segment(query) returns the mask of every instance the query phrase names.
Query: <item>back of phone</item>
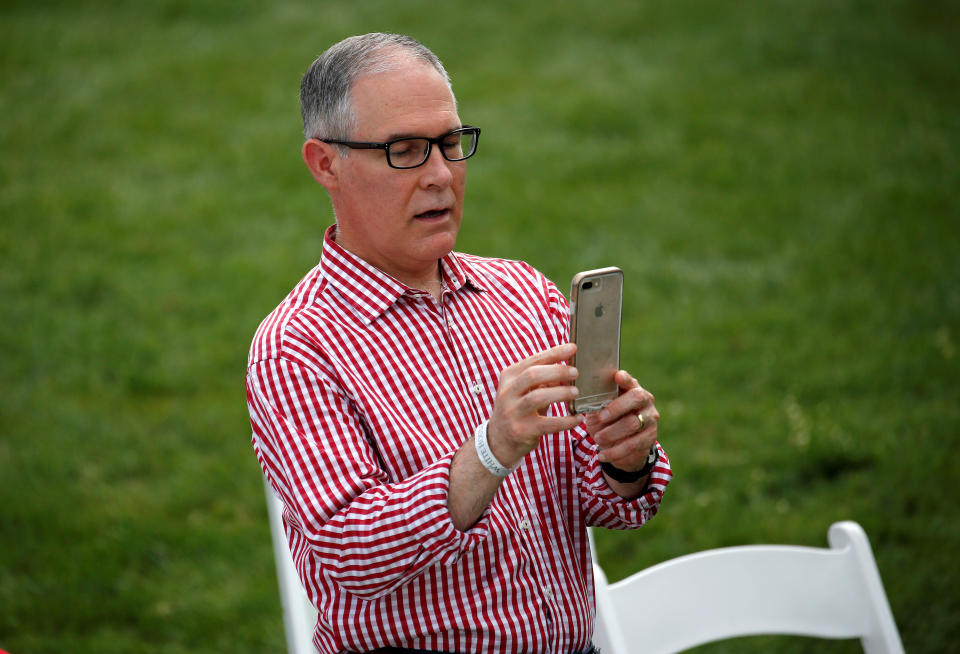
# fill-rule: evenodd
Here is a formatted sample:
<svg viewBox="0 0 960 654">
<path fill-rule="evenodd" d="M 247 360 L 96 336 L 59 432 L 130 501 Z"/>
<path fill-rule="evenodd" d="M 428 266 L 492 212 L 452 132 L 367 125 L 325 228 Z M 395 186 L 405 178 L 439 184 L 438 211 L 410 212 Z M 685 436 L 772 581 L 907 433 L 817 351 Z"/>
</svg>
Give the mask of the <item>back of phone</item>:
<svg viewBox="0 0 960 654">
<path fill-rule="evenodd" d="M 571 363 L 580 370 L 576 384 L 580 392 L 578 396 L 570 405 L 571 412 L 596 412 L 618 396 L 618 388 L 614 378 L 619 366 L 620 335 L 623 275 L 619 268 L 611 267 L 578 273 L 574 276 L 571 286 L 571 339 L 579 347 Z"/>
</svg>

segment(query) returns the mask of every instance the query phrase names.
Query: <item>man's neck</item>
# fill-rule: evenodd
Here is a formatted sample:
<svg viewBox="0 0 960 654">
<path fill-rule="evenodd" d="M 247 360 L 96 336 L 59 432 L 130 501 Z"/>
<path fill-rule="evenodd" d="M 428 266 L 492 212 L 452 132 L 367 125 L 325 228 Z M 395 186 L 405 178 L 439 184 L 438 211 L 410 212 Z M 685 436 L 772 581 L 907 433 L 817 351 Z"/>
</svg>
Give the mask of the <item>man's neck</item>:
<svg viewBox="0 0 960 654">
<path fill-rule="evenodd" d="M 366 257 L 350 248 L 339 235 L 339 229 L 334 234 L 334 240 L 339 246 L 402 283 L 411 288 L 425 291 L 431 294 L 437 301 L 441 300 L 443 289 L 442 268 L 439 259 L 434 267 L 426 269 L 422 274 L 417 274 L 412 271 L 408 272 L 394 269 L 389 269 Z"/>
<path fill-rule="evenodd" d="M 420 285 L 421 290 L 427 291 L 439 302 L 441 299 L 444 288 L 442 277 L 442 275 L 439 270 L 439 264 L 438 266 L 438 275 L 436 279 L 427 281 Z"/>
</svg>

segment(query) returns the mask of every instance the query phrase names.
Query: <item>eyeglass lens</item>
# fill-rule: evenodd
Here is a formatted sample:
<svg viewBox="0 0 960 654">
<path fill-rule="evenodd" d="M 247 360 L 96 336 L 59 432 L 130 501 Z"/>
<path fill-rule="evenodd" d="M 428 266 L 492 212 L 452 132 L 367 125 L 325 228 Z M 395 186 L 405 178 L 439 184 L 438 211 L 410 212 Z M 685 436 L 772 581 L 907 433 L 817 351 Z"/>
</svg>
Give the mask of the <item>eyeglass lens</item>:
<svg viewBox="0 0 960 654">
<path fill-rule="evenodd" d="M 391 143 L 387 151 L 391 165 L 402 168 L 417 167 L 425 162 L 429 153 L 430 141 L 425 138 L 410 138 L 395 141 Z M 449 161 L 456 161 L 466 159 L 474 153 L 476 146 L 476 134 L 472 131 L 459 132 L 448 135 L 435 145 L 440 148 L 443 157 Z"/>
</svg>

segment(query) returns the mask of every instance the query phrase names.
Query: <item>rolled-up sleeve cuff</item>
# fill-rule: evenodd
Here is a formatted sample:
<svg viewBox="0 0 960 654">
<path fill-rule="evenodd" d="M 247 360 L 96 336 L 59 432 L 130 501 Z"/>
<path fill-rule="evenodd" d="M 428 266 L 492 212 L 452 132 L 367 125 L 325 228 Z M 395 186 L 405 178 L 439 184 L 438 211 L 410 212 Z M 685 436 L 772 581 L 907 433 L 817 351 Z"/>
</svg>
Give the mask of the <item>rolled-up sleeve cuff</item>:
<svg viewBox="0 0 960 654">
<path fill-rule="evenodd" d="M 435 462 L 404 482 L 412 491 L 404 512 L 407 530 L 420 542 L 425 551 L 443 565 L 454 565 L 462 556 L 477 547 L 489 534 L 489 506 L 483 513 L 476 523 L 464 532 L 455 527 L 449 509 L 449 498 L 451 465 L 454 454 L 452 453 Z"/>
<path fill-rule="evenodd" d="M 646 488 L 641 496 L 629 500 L 621 497 L 612 489 L 604 478 L 600 464 L 595 455 L 591 457 L 584 473 L 584 486 L 587 492 L 600 503 L 604 510 L 599 511 L 600 516 L 596 525 L 611 528 L 635 528 L 641 526 L 657 513 L 666 487 L 672 477 L 669 459 L 658 442 L 659 459 L 649 476 Z"/>
</svg>

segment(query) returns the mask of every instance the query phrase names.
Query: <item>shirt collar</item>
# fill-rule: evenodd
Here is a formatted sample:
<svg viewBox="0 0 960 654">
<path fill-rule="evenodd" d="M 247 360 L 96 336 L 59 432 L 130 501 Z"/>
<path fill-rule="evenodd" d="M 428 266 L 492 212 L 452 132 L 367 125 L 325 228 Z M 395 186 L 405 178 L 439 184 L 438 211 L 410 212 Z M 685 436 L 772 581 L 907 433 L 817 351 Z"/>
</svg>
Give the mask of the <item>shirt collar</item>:
<svg viewBox="0 0 960 654">
<path fill-rule="evenodd" d="M 358 310 L 367 324 L 373 322 L 403 296 L 423 294 L 421 290 L 411 288 L 347 250 L 335 242 L 336 225 L 332 225 L 325 232 L 321 263 L 326 277 Z M 472 288 L 478 291 L 486 290 L 479 284 L 468 261 L 451 251 L 439 260 L 446 292 L 457 292 L 465 288 Z"/>
</svg>

